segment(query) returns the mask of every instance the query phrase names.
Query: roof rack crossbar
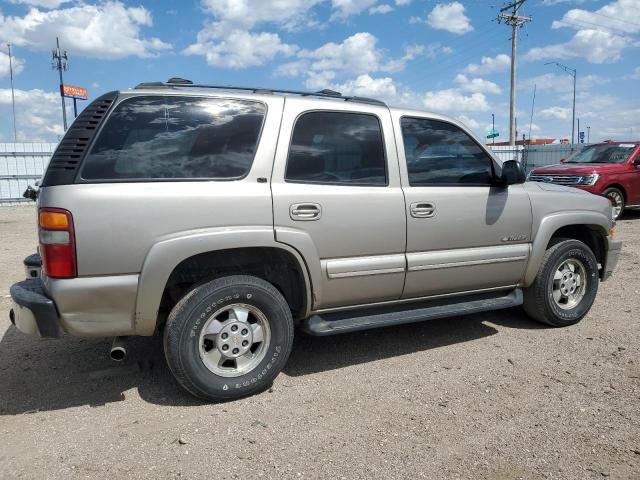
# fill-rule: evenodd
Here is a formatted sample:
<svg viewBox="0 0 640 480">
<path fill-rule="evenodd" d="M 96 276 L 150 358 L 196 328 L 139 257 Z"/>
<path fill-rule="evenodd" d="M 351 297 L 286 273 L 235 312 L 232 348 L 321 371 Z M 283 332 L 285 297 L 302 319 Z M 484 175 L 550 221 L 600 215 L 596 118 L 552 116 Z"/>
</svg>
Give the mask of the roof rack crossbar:
<svg viewBox="0 0 640 480">
<path fill-rule="evenodd" d="M 180 82 L 147 82 L 137 85 L 134 89 L 157 88 L 202 88 L 226 90 L 231 90 L 246 91 L 255 93 L 268 94 L 276 93 L 318 97 L 335 99 L 382 106 L 387 106 L 384 102 L 380 100 L 370 98 L 354 96 L 344 96 L 336 92 L 329 90 L 325 90 L 318 92 L 299 91 L 295 90 L 278 89 L 242 86 L 224 85 L 202 84 L 187 83 L 180 78 Z"/>
</svg>

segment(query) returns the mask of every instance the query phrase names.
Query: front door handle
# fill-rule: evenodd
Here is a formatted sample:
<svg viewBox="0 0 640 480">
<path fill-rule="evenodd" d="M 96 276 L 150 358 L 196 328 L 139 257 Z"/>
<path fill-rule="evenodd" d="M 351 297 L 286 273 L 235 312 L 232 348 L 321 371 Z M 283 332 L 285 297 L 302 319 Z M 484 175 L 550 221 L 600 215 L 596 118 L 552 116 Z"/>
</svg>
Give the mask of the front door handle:
<svg viewBox="0 0 640 480">
<path fill-rule="evenodd" d="M 429 202 L 415 202 L 410 205 L 410 212 L 412 217 L 419 218 L 429 218 L 434 216 L 436 212 L 436 208 L 434 204 Z"/>
<path fill-rule="evenodd" d="M 290 210 L 290 216 L 292 220 L 299 221 L 311 221 L 320 219 L 322 210 L 320 205 L 315 203 L 300 203 L 291 205 Z"/>
</svg>

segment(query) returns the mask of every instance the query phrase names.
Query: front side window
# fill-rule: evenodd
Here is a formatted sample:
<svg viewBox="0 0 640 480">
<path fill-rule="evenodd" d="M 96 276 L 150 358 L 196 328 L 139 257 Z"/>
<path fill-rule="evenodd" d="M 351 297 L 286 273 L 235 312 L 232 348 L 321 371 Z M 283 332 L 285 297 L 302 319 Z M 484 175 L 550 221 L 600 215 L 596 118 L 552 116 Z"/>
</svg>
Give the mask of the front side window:
<svg viewBox="0 0 640 480">
<path fill-rule="evenodd" d="M 493 177 L 492 160 L 482 148 L 466 133 L 458 127 L 446 122 L 430 119 L 403 117 L 401 121 L 401 125 L 410 186 L 431 185 L 491 185 Z"/>
<path fill-rule="evenodd" d="M 91 151 L 84 162 L 81 177 L 86 180 L 165 179 L 193 179 L 198 178 L 227 179 L 238 178 L 247 174 L 252 164 L 266 111 L 265 105 L 257 102 L 215 98 L 198 97 L 142 96 L 125 100 L 118 105 L 108 118 Z"/>
<path fill-rule="evenodd" d="M 287 181 L 298 182 L 343 185 L 369 185 L 378 186 L 387 184 L 386 164 L 380 122 L 376 116 L 368 114 L 337 112 L 308 112 L 299 117 L 294 127 L 285 176 Z"/>
</svg>

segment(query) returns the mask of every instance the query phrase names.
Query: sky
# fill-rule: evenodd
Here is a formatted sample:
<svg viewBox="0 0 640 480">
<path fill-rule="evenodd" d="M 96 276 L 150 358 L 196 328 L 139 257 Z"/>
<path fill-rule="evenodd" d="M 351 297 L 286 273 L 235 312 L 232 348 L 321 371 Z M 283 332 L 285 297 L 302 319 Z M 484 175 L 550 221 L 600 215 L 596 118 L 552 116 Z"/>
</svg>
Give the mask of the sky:
<svg viewBox="0 0 640 480">
<path fill-rule="evenodd" d="M 492 113 L 500 140 L 508 140 L 510 74 L 511 28 L 495 20 L 504 4 L 497 0 L 452 1 L 414 0 L 161 0 L 132 2 L 128 0 L 0 0 L 0 142 L 10 142 L 14 139 L 7 42 L 12 44 L 18 142 L 57 142 L 63 133 L 58 74 L 51 66 L 51 52 L 58 36 L 69 57 L 64 83 L 86 87 L 92 99 L 110 90 L 124 90 L 146 81 L 164 81 L 175 76 L 203 83 L 311 90 L 329 88 L 347 94 L 379 98 L 391 104 L 447 114 L 460 120 L 483 138 L 492 127 Z M 517 90 L 518 136 L 569 138 L 571 133 L 573 78 L 551 61 L 577 69 L 576 116 L 590 141 L 640 138 L 640 0 L 527 0 L 519 13 L 532 18 L 518 31 Z M 89 102 L 78 101 L 80 110 Z M 73 117 L 70 101 L 68 115 Z"/>
</svg>

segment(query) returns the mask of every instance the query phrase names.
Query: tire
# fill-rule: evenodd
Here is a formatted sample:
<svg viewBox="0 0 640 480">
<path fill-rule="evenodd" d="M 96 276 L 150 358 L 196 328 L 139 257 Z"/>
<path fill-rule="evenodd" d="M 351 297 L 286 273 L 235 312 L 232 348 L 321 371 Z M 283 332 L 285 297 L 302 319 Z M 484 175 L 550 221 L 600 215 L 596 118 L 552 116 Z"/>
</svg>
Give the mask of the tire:
<svg viewBox="0 0 640 480">
<path fill-rule="evenodd" d="M 597 261 L 593 253 L 585 243 L 576 240 L 566 239 L 558 239 L 547 250 L 533 284 L 524 290 L 524 310 L 534 320 L 555 327 L 563 327 L 578 323 L 589 311 L 596 297 L 599 279 Z M 575 295 L 566 295 L 573 287 Z M 560 277 L 554 281 L 554 276 L 558 276 L 559 269 L 564 269 L 559 273 Z M 571 272 L 571 264 L 575 268 Z"/>
<path fill-rule="evenodd" d="M 603 195 L 609 199 L 614 207 L 620 209 L 616 215 L 615 220 L 617 220 L 621 217 L 624 212 L 625 206 L 625 198 L 623 192 L 617 188 L 611 187 L 604 190 Z"/>
<path fill-rule="evenodd" d="M 273 285 L 259 278 L 245 275 L 235 275 L 216 279 L 195 288 L 179 301 L 170 312 L 164 331 L 164 347 L 167 363 L 174 377 L 188 392 L 204 400 L 217 402 L 232 400 L 255 394 L 268 388 L 285 365 L 292 347 L 293 337 L 293 322 L 290 309 L 285 299 Z"/>
</svg>

